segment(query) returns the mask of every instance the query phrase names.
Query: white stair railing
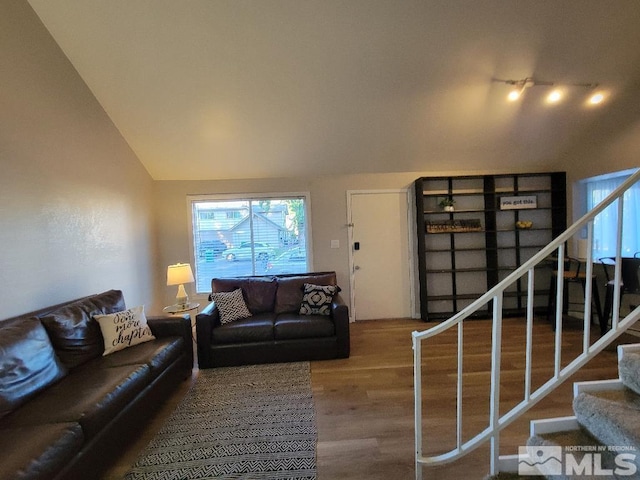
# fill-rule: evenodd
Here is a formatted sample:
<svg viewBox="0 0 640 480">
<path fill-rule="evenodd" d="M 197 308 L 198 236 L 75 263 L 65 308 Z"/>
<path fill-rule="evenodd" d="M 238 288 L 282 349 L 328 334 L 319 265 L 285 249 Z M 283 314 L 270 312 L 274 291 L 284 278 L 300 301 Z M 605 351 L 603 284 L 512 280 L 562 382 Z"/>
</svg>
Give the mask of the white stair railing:
<svg viewBox="0 0 640 480">
<path fill-rule="evenodd" d="M 495 475 L 499 470 L 499 443 L 501 430 L 518 418 L 584 365 L 640 318 L 640 307 L 634 309 L 629 315 L 620 320 L 621 242 L 623 225 L 624 193 L 640 180 L 639 169 L 599 204 L 501 282 L 466 308 L 448 320 L 421 332 L 413 332 L 415 416 L 415 457 L 416 479 L 421 480 L 424 466 L 437 465 L 455 461 L 488 441 L 491 445 L 490 474 Z M 532 361 L 535 267 L 557 254 L 557 278 L 562 280 L 566 256 L 565 245 L 575 235 L 586 227 L 587 233 L 586 279 L 591 279 L 593 272 L 592 243 L 593 244 L 593 219 L 616 200 L 618 211 L 617 246 L 614 277 L 615 281 L 611 328 L 591 345 L 591 320 L 592 286 L 590 281 L 585 282 L 583 347 L 581 353 L 563 367 L 561 363 L 562 355 L 562 328 L 564 304 L 564 281 L 556 281 L 554 370 L 549 379 L 536 389 L 532 389 Z M 423 455 L 423 418 L 424 410 L 422 378 L 422 342 L 453 328 L 457 328 L 456 411 L 456 447 L 446 452 L 428 456 Z M 463 402 L 463 321 L 492 302 L 491 372 L 490 402 L 488 426 L 466 440 L 463 439 L 462 408 Z M 502 308 L 505 291 L 525 275 L 527 280 L 526 334 L 524 379 L 524 393 L 522 401 L 504 413 L 500 413 L 500 393 L 502 337 Z"/>
</svg>

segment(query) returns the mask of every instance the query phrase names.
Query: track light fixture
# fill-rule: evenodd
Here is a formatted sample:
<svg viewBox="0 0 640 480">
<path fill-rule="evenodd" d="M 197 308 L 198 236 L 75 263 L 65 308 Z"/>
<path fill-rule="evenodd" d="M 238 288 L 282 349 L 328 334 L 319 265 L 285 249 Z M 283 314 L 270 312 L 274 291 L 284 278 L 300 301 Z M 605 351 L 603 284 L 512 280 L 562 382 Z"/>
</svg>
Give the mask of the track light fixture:
<svg viewBox="0 0 640 480">
<path fill-rule="evenodd" d="M 512 102 L 516 101 L 521 98 L 525 91 L 529 88 L 538 86 L 555 87 L 546 97 L 546 103 L 551 104 L 559 103 L 565 95 L 566 89 L 574 87 L 594 90 L 598 87 L 598 83 L 561 83 L 539 80 L 532 77 L 528 77 L 519 80 L 505 79 L 492 79 L 494 82 L 503 83 L 512 87 L 506 98 Z M 603 102 L 605 98 L 605 93 L 601 91 L 596 91 L 588 98 L 587 103 L 591 105 L 597 105 Z"/>
</svg>

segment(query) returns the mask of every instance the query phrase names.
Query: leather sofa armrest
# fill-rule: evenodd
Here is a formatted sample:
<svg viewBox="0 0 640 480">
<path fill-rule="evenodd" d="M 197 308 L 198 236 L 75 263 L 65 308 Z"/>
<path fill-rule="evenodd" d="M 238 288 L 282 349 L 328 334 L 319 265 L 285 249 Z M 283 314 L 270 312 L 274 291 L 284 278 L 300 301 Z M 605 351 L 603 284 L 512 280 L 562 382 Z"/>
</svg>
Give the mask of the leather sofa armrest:
<svg viewBox="0 0 640 480">
<path fill-rule="evenodd" d="M 174 315 L 152 316 L 147 317 L 148 324 L 155 337 L 179 336 L 183 337 L 185 352 L 190 359 L 190 364 L 193 365 L 193 341 L 191 323 L 191 319 L 188 313 L 183 315 Z"/>
<path fill-rule="evenodd" d="M 214 303 L 212 302 L 203 309 L 196 317 L 196 337 L 198 356 L 198 363 L 200 368 L 208 368 L 212 366 L 211 351 L 212 331 L 215 326 L 220 324 L 219 317 L 219 312 Z"/>
<path fill-rule="evenodd" d="M 336 332 L 338 347 L 338 358 L 348 358 L 350 354 L 350 343 L 349 316 L 348 307 L 339 293 L 333 297 L 331 308 L 331 315 L 334 322 Z"/>
<path fill-rule="evenodd" d="M 186 314 L 184 315 L 173 315 L 151 316 L 146 317 L 153 334 L 157 337 L 176 336 L 190 336 L 190 316 Z"/>
</svg>

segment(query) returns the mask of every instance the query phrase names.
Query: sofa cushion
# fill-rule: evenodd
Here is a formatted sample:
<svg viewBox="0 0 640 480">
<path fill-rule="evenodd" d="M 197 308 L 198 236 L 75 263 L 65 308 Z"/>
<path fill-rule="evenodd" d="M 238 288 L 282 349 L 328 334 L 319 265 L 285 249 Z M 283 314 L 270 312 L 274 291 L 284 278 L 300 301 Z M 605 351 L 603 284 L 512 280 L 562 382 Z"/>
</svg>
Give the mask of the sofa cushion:
<svg viewBox="0 0 640 480">
<path fill-rule="evenodd" d="M 212 334 L 212 342 L 215 344 L 225 344 L 255 342 L 273 341 L 274 337 L 273 325 L 275 316 L 271 313 L 263 313 L 222 325 L 213 329 Z"/>
<path fill-rule="evenodd" d="M 53 478 L 77 453 L 81 449 L 84 439 L 81 427 L 78 423 L 58 423 L 0 429 L 0 450 L 2 454 L 2 462 L 0 462 L 0 478 L 9 478 L 19 480 Z"/>
<path fill-rule="evenodd" d="M 329 337 L 335 335 L 335 329 L 334 324 L 331 318 L 323 315 L 307 315 L 301 316 L 297 314 L 289 313 L 277 315 L 274 325 L 275 340 L 297 339 L 306 338 Z"/>
<path fill-rule="evenodd" d="M 124 300 L 121 290 L 112 290 L 74 302 L 59 308 L 40 317 L 50 337 L 57 354 L 65 365 L 69 368 L 74 368 L 93 358 L 101 356 L 104 350 L 104 344 L 99 325 L 94 319 L 93 315 L 114 313 L 125 309 Z"/>
<path fill-rule="evenodd" d="M 146 317 L 144 313 L 144 306 L 140 306 L 106 315 L 95 315 L 94 318 L 99 323 L 104 342 L 104 350 L 103 355 L 107 355 L 141 343 L 148 342 L 155 339 L 147 323 Z"/>
<path fill-rule="evenodd" d="M 55 354 L 53 347 L 45 330 L 37 317 L 24 317 L 0 322 L 0 417 L 2 417 L 22 404 L 42 390 L 65 376 L 67 370 Z"/>
<path fill-rule="evenodd" d="M 11 427 L 34 425 L 46 423 L 77 422 L 81 425 L 86 439 L 90 440 L 118 415 L 151 381 L 150 368 L 146 365 L 131 365 L 109 368 L 95 368 L 103 357 L 99 357 L 95 362 L 91 361 L 83 365 L 54 385 L 46 389 L 19 409 L 4 417 L 2 426 Z"/>
<path fill-rule="evenodd" d="M 91 361 L 90 365 L 95 365 L 99 368 L 116 367 L 127 365 L 135 365 L 144 364 L 148 365 L 151 370 L 152 379 L 157 378 L 172 363 L 184 352 L 184 339 L 181 337 L 162 337 L 150 342 L 143 343 Z"/>
<path fill-rule="evenodd" d="M 244 318 L 250 317 L 252 314 L 248 309 L 244 299 L 242 290 L 239 287 L 231 292 L 214 292 L 211 294 L 211 298 L 215 303 L 220 315 L 220 323 L 225 324 Z"/>
<path fill-rule="evenodd" d="M 252 314 L 268 312 L 272 312 L 274 308 L 274 304 L 278 285 L 275 278 L 270 276 L 263 277 L 246 277 L 224 278 L 215 278 L 211 280 L 212 292 L 231 292 L 239 287 L 242 290 L 245 301 L 249 310 Z"/>
<path fill-rule="evenodd" d="M 303 296 L 303 287 L 305 283 L 320 285 L 337 285 L 335 272 L 328 272 L 315 274 L 277 277 L 278 283 L 278 287 L 276 295 L 275 310 L 275 314 L 286 313 L 298 313 L 300 308 Z"/>
</svg>

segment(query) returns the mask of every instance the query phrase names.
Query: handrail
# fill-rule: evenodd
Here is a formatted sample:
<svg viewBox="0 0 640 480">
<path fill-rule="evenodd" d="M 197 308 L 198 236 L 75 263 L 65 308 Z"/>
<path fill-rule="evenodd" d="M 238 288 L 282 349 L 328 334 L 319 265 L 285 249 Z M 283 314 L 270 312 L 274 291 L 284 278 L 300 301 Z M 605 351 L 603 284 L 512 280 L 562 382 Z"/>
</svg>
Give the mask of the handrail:
<svg viewBox="0 0 640 480">
<path fill-rule="evenodd" d="M 421 332 L 413 332 L 414 367 L 415 455 L 416 480 L 422 480 L 422 466 L 452 462 L 490 440 L 491 444 L 490 475 L 498 474 L 499 437 L 500 431 L 524 413 L 600 352 L 627 328 L 640 318 L 640 306 L 620 321 L 621 244 L 623 221 L 624 193 L 640 180 L 640 168 L 600 203 L 503 280 L 467 307 L 446 321 Z M 533 391 L 531 385 L 532 362 L 534 287 L 534 268 L 557 252 L 557 278 L 563 278 L 564 264 L 566 258 L 565 243 L 586 226 L 587 241 L 586 278 L 591 278 L 593 271 L 593 219 L 615 201 L 618 201 L 618 218 L 616 256 L 614 275 L 615 283 L 614 287 L 611 329 L 591 345 L 590 338 L 592 287 L 588 280 L 585 284 L 584 324 L 582 353 L 563 368 L 561 364 L 562 344 L 563 281 L 556 281 L 556 312 L 554 370 L 553 376 L 542 385 Z M 423 415 L 422 394 L 422 342 L 446 331 L 457 326 L 458 356 L 456 394 L 456 447 L 447 452 L 432 456 L 424 456 L 422 424 Z M 466 441 L 462 439 L 463 349 L 463 321 L 493 301 L 493 310 L 491 356 L 491 388 L 488 427 Z M 524 399 L 504 414 L 500 414 L 500 362 L 502 346 L 502 304 L 505 290 L 526 275 L 527 279 L 525 374 Z"/>
</svg>

